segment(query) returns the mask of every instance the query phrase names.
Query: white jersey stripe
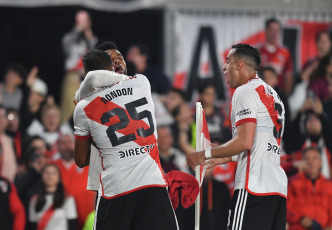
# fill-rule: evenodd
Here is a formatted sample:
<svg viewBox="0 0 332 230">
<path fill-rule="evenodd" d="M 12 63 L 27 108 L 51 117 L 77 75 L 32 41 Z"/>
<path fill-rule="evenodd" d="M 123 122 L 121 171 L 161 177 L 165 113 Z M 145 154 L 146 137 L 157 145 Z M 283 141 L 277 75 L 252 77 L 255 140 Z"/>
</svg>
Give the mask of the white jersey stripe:
<svg viewBox="0 0 332 230">
<path fill-rule="evenodd" d="M 242 228 L 243 218 L 246 207 L 246 203 L 248 194 L 248 191 L 244 190 L 245 194 L 245 198 L 244 199 L 242 213 L 240 219 L 240 221 L 239 230 Z"/>
<path fill-rule="evenodd" d="M 235 230 L 236 220 L 237 220 L 237 216 L 239 209 L 240 204 L 241 206 L 242 193 L 242 189 L 240 189 L 239 192 L 236 205 L 235 208 L 234 216 L 233 217 L 232 230 Z"/>
<path fill-rule="evenodd" d="M 244 208 L 244 205 L 243 205 L 245 193 L 245 189 L 241 189 L 242 195 L 241 197 L 239 209 L 237 215 L 236 221 L 235 230 L 239 229 L 238 227 L 240 224 L 240 219 L 242 212 Z"/>
<path fill-rule="evenodd" d="M 93 230 L 96 230 L 97 218 L 98 211 L 100 199 L 102 197 L 98 194 L 97 202 L 96 207 L 95 213 L 93 226 Z"/>
</svg>

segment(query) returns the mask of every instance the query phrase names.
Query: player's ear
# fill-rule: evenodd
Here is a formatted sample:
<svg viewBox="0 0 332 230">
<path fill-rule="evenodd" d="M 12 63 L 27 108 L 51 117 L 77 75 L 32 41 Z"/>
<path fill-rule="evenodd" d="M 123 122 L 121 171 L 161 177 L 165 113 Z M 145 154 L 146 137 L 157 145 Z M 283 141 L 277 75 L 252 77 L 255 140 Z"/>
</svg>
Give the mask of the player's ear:
<svg viewBox="0 0 332 230">
<path fill-rule="evenodd" d="M 242 60 L 238 60 L 236 65 L 236 69 L 239 70 L 242 68 L 243 64 L 244 64 Z"/>
</svg>

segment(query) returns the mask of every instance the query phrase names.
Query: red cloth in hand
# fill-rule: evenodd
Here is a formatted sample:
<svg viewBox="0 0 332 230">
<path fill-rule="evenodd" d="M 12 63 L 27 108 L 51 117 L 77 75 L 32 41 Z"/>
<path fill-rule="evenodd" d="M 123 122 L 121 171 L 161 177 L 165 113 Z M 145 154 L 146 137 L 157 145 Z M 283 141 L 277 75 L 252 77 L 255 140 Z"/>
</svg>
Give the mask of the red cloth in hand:
<svg viewBox="0 0 332 230">
<path fill-rule="evenodd" d="M 171 171 L 166 174 L 166 178 L 168 182 L 168 192 L 174 209 L 175 211 L 178 207 L 179 201 L 179 195 L 181 195 L 181 201 L 182 205 L 184 208 L 188 208 L 195 203 L 197 197 L 199 193 L 199 186 L 198 182 L 195 177 L 189 174 L 180 171 L 174 170 L 172 171 Z"/>
</svg>

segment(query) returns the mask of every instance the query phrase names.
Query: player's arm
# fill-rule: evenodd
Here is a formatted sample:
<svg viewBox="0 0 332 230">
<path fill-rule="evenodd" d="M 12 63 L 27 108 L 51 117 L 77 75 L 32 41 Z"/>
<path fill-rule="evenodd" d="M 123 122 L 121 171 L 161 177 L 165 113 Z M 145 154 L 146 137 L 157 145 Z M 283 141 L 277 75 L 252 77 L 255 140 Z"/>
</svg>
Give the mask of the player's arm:
<svg viewBox="0 0 332 230">
<path fill-rule="evenodd" d="M 237 135 L 232 139 L 224 144 L 220 146 L 214 147 L 211 150 L 211 154 L 212 158 L 224 158 L 222 159 L 216 159 L 209 162 L 214 165 L 224 163 L 231 161 L 231 157 L 240 153 L 244 151 L 251 150 L 254 140 L 255 136 L 256 124 L 255 122 L 246 122 L 237 126 Z M 197 165 L 202 164 L 206 159 L 205 154 L 205 150 L 203 151 L 195 152 L 187 156 L 187 161 L 188 165 L 194 169 Z"/>
<path fill-rule="evenodd" d="M 89 165 L 90 157 L 90 147 L 92 139 L 90 132 L 89 125 L 89 120 L 83 109 L 85 106 L 86 101 L 80 101 L 76 106 L 74 112 L 73 118 L 74 122 L 75 136 L 74 158 L 76 164 L 81 168 L 86 166 Z"/>
<path fill-rule="evenodd" d="M 119 74 L 106 70 L 99 70 L 95 71 L 91 71 L 87 74 L 85 78 L 81 84 L 79 90 L 76 92 L 75 97 L 76 101 L 80 101 L 80 99 L 85 98 L 92 95 L 97 92 L 102 88 L 108 86 L 112 86 L 116 84 L 118 82 L 129 78 L 129 77 L 125 75 Z"/>
<path fill-rule="evenodd" d="M 90 157 L 90 151 L 91 141 L 91 137 L 88 139 L 75 139 L 75 156 L 74 154 L 75 163 L 81 168 L 85 167 L 85 166 L 89 165 Z"/>
</svg>

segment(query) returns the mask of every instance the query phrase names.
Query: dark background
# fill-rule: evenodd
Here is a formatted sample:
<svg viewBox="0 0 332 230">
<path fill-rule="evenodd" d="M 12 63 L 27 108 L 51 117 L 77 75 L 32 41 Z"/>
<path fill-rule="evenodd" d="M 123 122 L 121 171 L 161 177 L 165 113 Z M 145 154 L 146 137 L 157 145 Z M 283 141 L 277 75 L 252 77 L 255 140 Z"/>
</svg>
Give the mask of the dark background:
<svg viewBox="0 0 332 230">
<path fill-rule="evenodd" d="M 53 7 L 31 8 L 16 8 L 0 7 L 0 80 L 2 81 L 7 67 L 10 63 L 17 62 L 23 63 L 29 69 L 34 66 L 39 66 L 39 76 L 49 85 L 49 93 L 55 96 L 56 102 L 59 102 L 61 81 L 64 75 L 64 60 L 61 45 L 61 41 L 64 34 L 73 28 L 75 20 L 75 13 L 80 9 L 86 10 L 91 14 L 93 32 L 99 39 L 98 44 L 107 41 L 115 41 L 124 56 L 127 50 L 130 45 L 137 42 L 146 44 L 151 51 L 151 55 L 150 62 L 154 65 L 162 67 L 163 59 L 163 10 L 147 10 L 128 13 L 122 13 L 104 12 L 76 7 Z"/>
</svg>

